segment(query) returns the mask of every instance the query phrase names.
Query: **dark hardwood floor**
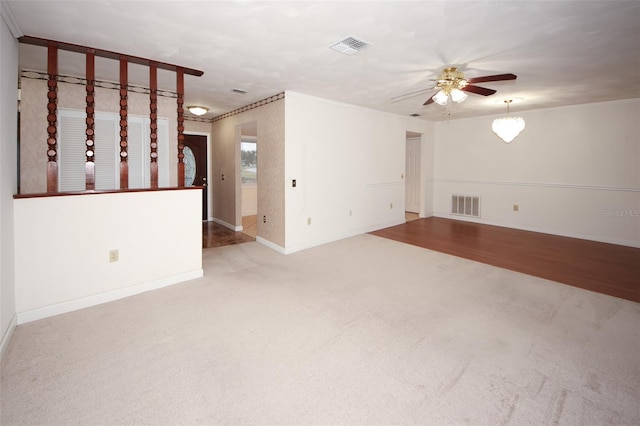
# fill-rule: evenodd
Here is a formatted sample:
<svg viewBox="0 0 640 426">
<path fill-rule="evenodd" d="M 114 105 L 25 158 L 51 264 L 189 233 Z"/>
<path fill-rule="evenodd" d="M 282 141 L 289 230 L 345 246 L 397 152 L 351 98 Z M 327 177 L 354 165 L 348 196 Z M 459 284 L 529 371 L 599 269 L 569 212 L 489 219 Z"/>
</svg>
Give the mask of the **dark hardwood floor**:
<svg viewBox="0 0 640 426">
<path fill-rule="evenodd" d="M 617 245 L 474 223 L 440 218 L 431 217 L 408 222 L 404 224 L 376 231 L 371 234 L 429 249 L 539 277 L 640 303 L 640 249 Z"/>
<path fill-rule="evenodd" d="M 202 247 L 204 248 L 217 247 L 234 244 L 238 244 L 246 242 L 255 241 L 255 238 L 242 232 L 236 232 L 214 222 L 210 221 L 211 222 L 203 222 L 202 235 Z"/>
</svg>

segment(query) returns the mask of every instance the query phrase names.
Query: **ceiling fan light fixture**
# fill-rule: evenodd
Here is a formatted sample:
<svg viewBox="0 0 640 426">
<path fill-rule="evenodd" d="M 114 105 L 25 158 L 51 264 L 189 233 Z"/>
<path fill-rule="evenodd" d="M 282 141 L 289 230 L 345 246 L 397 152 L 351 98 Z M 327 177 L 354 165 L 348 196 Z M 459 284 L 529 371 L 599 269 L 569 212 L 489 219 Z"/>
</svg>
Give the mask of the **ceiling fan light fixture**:
<svg viewBox="0 0 640 426">
<path fill-rule="evenodd" d="M 437 104 L 444 106 L 447 104 L 449 96 L 442 89 L 435 94 L 432 98 Z"/>
<path fill-rule="evenodd" d="M 525 123 L 524 118 L 509 116 L 509 106 L 512 100 L 506 100 L 504 101 L 507 105 L 507 116 L 498 118 L 493 121 L 492 128 L 493 132 L 501 138 L 506 144 L 511 142 L 525 129 Z"/>
<path fill-rule="evenodd" d="M 467 97 L 466 93 L 465 93 L 461 90 L 457 89 L 453 89 L 451 92 L 451 97 L 454 103 L 460 103 L 464 101 Z"/>
<path fill-rule="evenodd" d="M 207 107 L 201 106 L 188 106 L 187 108 L 189 112 L 195 115 L 199 116 L 203 115 L 207 113 L 209 109 Z"/>
</svg>

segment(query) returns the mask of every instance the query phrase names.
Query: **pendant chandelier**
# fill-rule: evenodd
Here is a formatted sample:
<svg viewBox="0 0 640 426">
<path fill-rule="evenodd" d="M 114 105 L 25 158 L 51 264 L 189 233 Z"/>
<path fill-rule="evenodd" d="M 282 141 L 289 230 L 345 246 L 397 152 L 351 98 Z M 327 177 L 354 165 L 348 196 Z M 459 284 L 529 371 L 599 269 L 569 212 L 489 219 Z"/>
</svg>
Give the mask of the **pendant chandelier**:
<svg viewBox="0 0 640 426">
<path fill-rule="evenodd" d="M 525 123 L 524 118 L 509 116 L 509 106 L 512 100 L 506 100 L 504 101 L 507 105 L 507 116 L 495 119 L 493 122 L 492 127 L 493 132 L 497 134 L 505 143 L 510 143 L 515 139 L 525 127 Z"/>
</svg>

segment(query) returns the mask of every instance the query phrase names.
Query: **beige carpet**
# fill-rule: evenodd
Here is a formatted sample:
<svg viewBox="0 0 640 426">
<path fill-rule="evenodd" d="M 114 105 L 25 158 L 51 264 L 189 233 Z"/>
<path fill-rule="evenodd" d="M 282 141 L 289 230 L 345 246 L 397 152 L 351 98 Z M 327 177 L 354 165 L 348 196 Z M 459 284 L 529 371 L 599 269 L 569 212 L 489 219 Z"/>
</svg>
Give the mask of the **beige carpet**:
<svg viewBox="0 0 640 426">
<path fill-rule="evenodd" d="M 18 327 L 1 364 L 1 425 L 66 424 L 150 424 L 319 425 L 462 424 L 485 425 L 512 424 L 640 424 L 640 304 L 631 302 L 368 235 L 363 235 L 285 256 L 254 242 L 204 250 L 204 278 Z"/>
</svg>

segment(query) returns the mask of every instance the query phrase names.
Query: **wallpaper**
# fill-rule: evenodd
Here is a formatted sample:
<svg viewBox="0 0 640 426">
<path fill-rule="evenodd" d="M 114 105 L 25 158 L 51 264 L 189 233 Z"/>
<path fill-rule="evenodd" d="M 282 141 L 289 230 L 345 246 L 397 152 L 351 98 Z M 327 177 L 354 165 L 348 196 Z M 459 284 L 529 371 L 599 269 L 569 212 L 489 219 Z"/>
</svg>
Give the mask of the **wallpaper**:
<svg viewBox="0 0 640 426">
<path fill-rule="evenodd" d="M 258 236 L 283 247 L 285 243 L 284 156 L 284 98 L 211 123 L 185 121 L 185 131 L 212 133 L 212 168 L 213 216 L 235 226 L 242 223 L 241 212 L 240 147 L 240 126 L 244 123 L 257 122 L 259 150 L 258 167 L 258 211 L 259 217 Z M 23 77 L 21 81 L 20 170 L 20 186 L 22 194 L 46 193 L 47 135 L 47 81 Z M 85 87 L 81 85 L 58 82 L 58 108 L 85 110 Z M 176 99 L 169 97 L 158 97 L 158 116 L 169 119 L 169 153 L 177 153 L 177 132 Z M 95 111 L 119 113 L 119 91 L 96 86 L 95 93 Z M 133 115 L 147 116 L 149 112 L 148 94 L 128 92 L 128 114 Z M 177 185 L 177 155 L 170 156 L 170 186 Z M 267 220 L 266 224 L 262 221 L 263 215 Z"/>
<path fill-rule="evenodd" d="M 47 82 L 44 80 L 21 78 L 20 125 L 20 193 L 25 194 L 42 193 L 46 192 L 47 136 Z M 177 186 L 177 119 L 176 110 L 177 106 L 175 98 L 158 96 L 158 117 L 168 118 L 169 130 L 169 141 L 168 152 L 176 154 L 170 156 L 169 170 L 170 174 L 170 186 Z M 85 86 L 81 85 L 58 82 L 58 108 L 85 110 Z M 96 87 L 95 92 L 95 110 L 98 112 L 119 113 L 119 91 L 111 89 Z M 149 116 L 149 96 L 143 93 L 128 92 L 128 115 Z"/>
<path fill-rule="evenodd" d="M 284 114 L 285 98 L 217 121 L 212 124 L 212 155 L 213 216 L 231 224 L 238 225 L 242 224 L 241 211 L 240 149 L 240 129 L 242 124 L 257 122 L 258 166 L 258 236 L 282 247 L 285 247 L 285 208 L 284 175 L 285 166 L 284 149 L 284 135 L 285 131 Z M 262 220 L 266 216 L 266 223 Z"/>
</svg>

